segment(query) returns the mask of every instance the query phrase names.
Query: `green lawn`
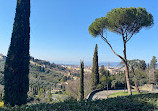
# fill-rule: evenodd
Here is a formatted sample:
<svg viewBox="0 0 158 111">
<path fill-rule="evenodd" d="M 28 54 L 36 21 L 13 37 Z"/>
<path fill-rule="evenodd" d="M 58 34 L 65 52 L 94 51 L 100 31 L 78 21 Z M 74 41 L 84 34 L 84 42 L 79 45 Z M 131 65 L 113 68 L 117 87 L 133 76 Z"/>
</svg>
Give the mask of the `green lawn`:
<svg viewBox="0 0 158 111">
<path fill-rule="evenodd" d="M 128 92 L 117 92 L 115 93 L 114 93 L 108 96 L 108 98 L 111 98 L 121 96 L 128 96 L 129 95 Z M 132 95 L 136 95 L 138 94 L 140 93 L 138 93 L 134 91 L 133 90 Z M 141 92 L 140 94 L 148 94 L 145 92 Z"/>
<path fill-rule="evenodd" d="M 52 97 L 56 99 L 58 101 L 56 102 L 62 101 L 62 102 L 68 98 L 68 95 L 62 94 L 52 94 Z"/>
</svg>

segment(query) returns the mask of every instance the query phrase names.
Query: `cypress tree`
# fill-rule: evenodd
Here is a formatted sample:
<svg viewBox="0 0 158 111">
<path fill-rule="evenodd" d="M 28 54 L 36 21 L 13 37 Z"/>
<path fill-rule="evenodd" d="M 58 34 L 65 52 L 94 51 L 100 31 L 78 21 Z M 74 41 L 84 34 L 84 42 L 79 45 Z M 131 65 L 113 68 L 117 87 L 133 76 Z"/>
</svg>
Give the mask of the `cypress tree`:
<svg viewBox="0 0 158 111">
<path fill-rule="evenodd" d="M 13 30 L 12 34 L 11 41 L 7 56 L 5 64 L 4 79 L 4 100 L 5 104 L 10 104 L 11 106 L 18 105 L 26 104 L 27 102 L 27 93 L 29 89 L 29 80 L 28 76 L 29 72 L 29 65 L 30 57 L 29 53 L 30 37 L 30 0 L 17 0 L 17 4 L 15 17 L 13 26 Z"/>
<path fill-rule="evenodd" d="M 43 66 L 42 68 L 42 72 L 45 72 L 45 68 Z"/>
<path fill-rule="evenodd" d="M 93 60 L 92 73 L 92 90 L 95 90 L 97 86 L 99 83 L 99 75 L 98 62 L 98 48 L 96 43 L 94 54 L 93 56 Z"/>
<path fill-rule="evenodd" d="M 154 55 L 150 63 L 150 68 L 155 70 L 157 67 L 157 60 L 155 56 Z"/>
<path fill-rule="evenodd" d="M 85 62 L 81 61 L 81 67 L 80 65 L 81 70 L 80 68 L 81 72 L 80 73 L 80 78 L 79 91 L 79 99 L 80 101 L 84 100 L 84 63 Z"/>
</svg>

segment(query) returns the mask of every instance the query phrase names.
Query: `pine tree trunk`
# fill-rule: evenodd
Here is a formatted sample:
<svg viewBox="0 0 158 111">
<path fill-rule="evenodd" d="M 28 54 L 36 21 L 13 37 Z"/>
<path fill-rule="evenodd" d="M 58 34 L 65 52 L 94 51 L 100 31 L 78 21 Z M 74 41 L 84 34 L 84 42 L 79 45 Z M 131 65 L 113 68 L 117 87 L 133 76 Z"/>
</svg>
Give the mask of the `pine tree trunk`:
<svg viewBox="0 0 158 111">
<path fill-rule="evenodd" d="M 137 82 L 134 80 L 135 87 L 135 91 L 138 93 L 140 93 L 140 91 L 138 87 Z"/>
<path fill-rule="evenodd" d="M 127 61 L 126 50 L 126 42 L 125 38 L 127 38 L 123 36 L 124 48 L 123 52 L 124 56 L 124 60 L 123 61 L 125 65 L 126 73 L 126 77 L 127 87 L 129 95 L 132 95 L 130 84 L 129 74 L 129 70 Z"/>
<path fill-rule="evenodd" d="M 132 66 L 132 70 L 134 77 L 135 90 L 137 93 L 140 93 L 140 91 L 138 87 L 137 81 L 134 69 Z"/>
<path fill-rule="evenodd" d="M 127 88 L 128 90 L 129 95 L 132 95 L 130 84 L 129 73 L 129 69 L 126 61 L 125 63 L 126 75 Z"/>
</svg>

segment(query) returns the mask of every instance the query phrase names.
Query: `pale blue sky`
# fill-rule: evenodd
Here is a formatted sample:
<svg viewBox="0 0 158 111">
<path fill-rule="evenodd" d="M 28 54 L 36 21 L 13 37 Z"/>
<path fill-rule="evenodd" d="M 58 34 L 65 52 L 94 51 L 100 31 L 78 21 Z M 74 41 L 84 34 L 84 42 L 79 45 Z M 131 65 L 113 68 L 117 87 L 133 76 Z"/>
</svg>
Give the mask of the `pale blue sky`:
<svg viewBox="0 0 158 111">
<path fill-rule="evenodd" d="M 152 56 L 158 57 L 158 36 L 157 38 L 158 32 L 158 10 L 157 6 L 158 2 L 157 0 L 31 0 L 31 37 L 30 54 L 36 58 L 47 60 L 57 63 L 63 63 L 67 64 L 72 63 L 80 63 L 80 58 L 86 62 L 91 62 L 93 57 L 94 49 L 96 42 L 98 45 L 99 51 L 99 62 L 117 62 L 121 60 L 114 55 L 108 46 L 99 38 L 92 38 L 88 31 L 89 26 L 95 19 L 106 15 L 107 12 L 114 8 L 125 7 L 142 7 L 146 8 L 148 12 L 152 14 L 154 18 L 154 26 L 147 30 L 145 29 L 141 30 L 139 34 L 134 35 L 127 45 L 127 55 L 128 59 L 141 59 L 147 61 L 145 62 L 150 62 Z M 0 0 L 0 52 L 6 55 L 9 47 L 12 30 L 14 18 L 15 14 L 16 0 Z M 116 49 L 118 53 L 122 55 L 122 42 L 119 35 L 108 33 L 109 38 L 115 50 Z"/>
</svg>

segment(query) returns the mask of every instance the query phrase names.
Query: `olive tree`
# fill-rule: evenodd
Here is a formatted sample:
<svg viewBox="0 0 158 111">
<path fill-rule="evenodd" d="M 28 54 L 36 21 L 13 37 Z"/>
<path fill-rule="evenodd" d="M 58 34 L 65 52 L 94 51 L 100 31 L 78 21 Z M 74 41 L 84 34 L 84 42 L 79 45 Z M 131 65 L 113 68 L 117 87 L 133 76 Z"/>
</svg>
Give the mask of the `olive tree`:
<svg viewBox="0 0 158 111">
<path fill-rule="evenodd" d="M 146 64 L 144 60 L 135 59 L 133 60 L 128 60 L 127 62 L 128 66 L 132 73 L 134 77 L 133 82 L 134 80 L 135 90 L 137 93 L 140 93 L 140 91 L 138 87 L 138 81 L 136 77 L 135 69 L 140 69 L 138 70 L 144 71 L 146 67 Z M 124 63 L 122 62 L 121 61 L 119 65 L 122 66 L 121 68 L 125 67 Z"/>
<path fill-rule="evenodd" d="M 94 37 L 100 36 L 108 45 L 111 49 L 113 53 L 121 59 L 125 65 L 126 73 L 126 80 L 127 84 L 128 92 L 130 95 L 132 94 L 130 86 L 129 71 L 129 69 L 127 63 L 126 46 L 128 42 L 133 36 L 135 34 L 139 32 L 142 28 L 152 26 L 153 22 L 153 15 L 148 12 L 147 12 L 145 8 L 139 8 L 131 7 L 129 8 L 119 8 L 113 9 L 109 12 L 107 14 L 105 17 L 97 18 L 89 27 L 89 33 Z M 112 46 L 107 37 L 107 30 L 118 34 L 122 36 L 123 46 L 123 56 L 122 56 L 115 51 Z"/>
</svg>

